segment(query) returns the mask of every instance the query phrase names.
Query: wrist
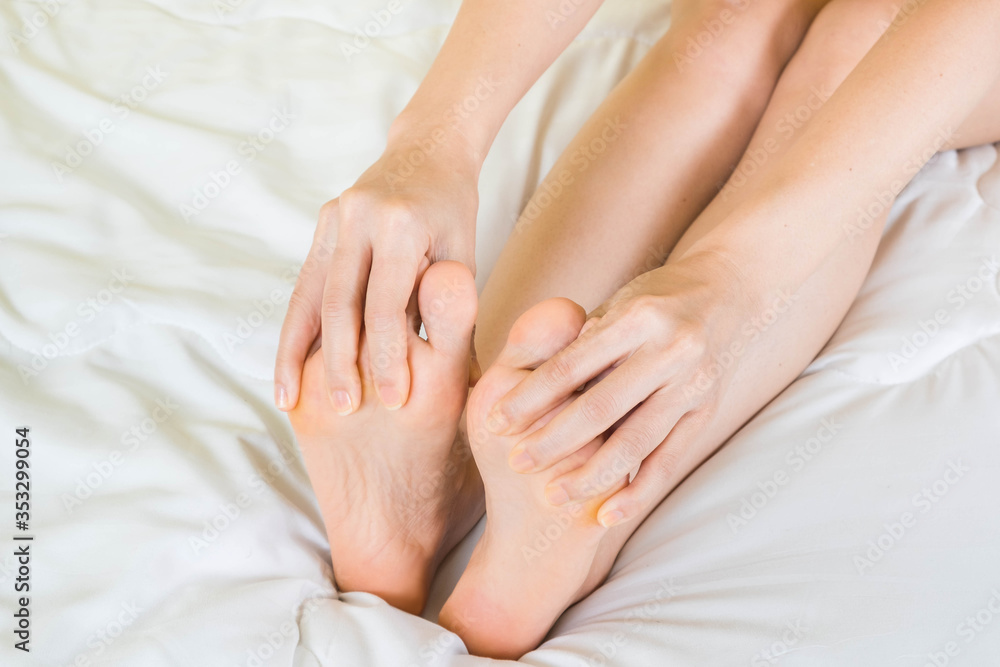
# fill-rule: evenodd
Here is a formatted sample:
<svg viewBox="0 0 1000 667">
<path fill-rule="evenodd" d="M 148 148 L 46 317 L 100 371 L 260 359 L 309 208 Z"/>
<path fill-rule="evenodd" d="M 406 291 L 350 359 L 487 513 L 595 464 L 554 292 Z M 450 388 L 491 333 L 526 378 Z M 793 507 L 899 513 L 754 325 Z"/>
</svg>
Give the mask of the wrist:
<svg viewBox="0 0 1000 667">
<path fill-rule="evenodd" d="M 463 174 L 477 182 L 484 158 L 469 143 L 463 135 L 447 125 L 422 122 L 411 122 L 409 118 L 401 122 L 398 118 L 390 129 L 383 157 L 389 163 L 395 165 L 400 173 L 404 173 L 419 169 L 444 169 L 452 173 Z"/>
<path fill-rule="evenodd" d="M 699 317 L 707 329 L 713 332 L 713 339 L 726 340 L 738 336 L 744 325 L 758 315 L 765 300 L 751 280 L 746 270 L 736 259 L 724 251 L 713 249 L 688 253 L 681 260 L 665 265 L 661 270 L 671 271 L 670 281 L 679 285 L 680 290 L 696 301 Z"/>
<path fill-rule="evenodd" d="M 469 105 L 461 102 L 436 102 L 432 105 L 420 103 L 419 92 L 396 118 L 390 127 L 388 138 L 390 144 L 408 141 L 419 141 L 429 146 L 428 141 L 443 149 L 442 153 L 474 162 L 480 168 L 499 129 L 499 123 L 494 123 L 490 118 L 489 109 L 479 104 L 479 99 L 473 95 L 468 96 L 465 101 L 475 98 L 475 109 L 469 110 Z"/>
</svg>

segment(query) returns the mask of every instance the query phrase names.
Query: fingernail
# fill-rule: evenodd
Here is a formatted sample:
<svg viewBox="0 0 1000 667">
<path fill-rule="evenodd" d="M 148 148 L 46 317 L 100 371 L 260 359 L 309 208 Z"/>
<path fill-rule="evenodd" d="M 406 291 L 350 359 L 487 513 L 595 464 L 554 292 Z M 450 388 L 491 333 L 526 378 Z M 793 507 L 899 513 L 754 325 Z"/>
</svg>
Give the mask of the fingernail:
<svg viewBox="0 0 1000 667">
<path fill-rule="evenodd" d="M 619 510 L 612 510 L 601 515 L 598 520 L 605 527 L 609 528 L 620 522 L 624 519 L 624 514 Z"/>
<path fill-rule="evenodd" d="M 494 408 L 489 414 L 487 421 L 487 427 L 490 432 L 494 434 L 503 434 L 507 429 L 509 425 L 508 421 L 498 408 Z"/>
<path fill-rule="evenodd" d="M 353 403 L 348 392 L 341 390 L 337 390 L 332 393 L 331 400 L 334 408 L 338 415 L 345 416 L 351 414 L 353 411 Z"/>
<path fill-rule="evenodd" d="M 531 456 L 527 453 L 522 445 L 518 445 L 511 453 L 509 460 L 510 467 L 515 471 L 521 473 L 525 473 L 529 472 L 533 469 L 535 464 Z"/>
<path fill-rule="evenodd" d="M 564 488 L 560 486 L 553 486 L 551 487 L 547 487 L 545 493 L 547 501 L 552 505 L 559 506 L 566 504 L 569 500 L 568 494 Z"/>
<path fill-rule="evenodd" d="M 379 396 L 386 409 L 393 410 L 400 408 L 402 404 L 402 397 L 399 391 L 391 386 L 384 386 L 378 389 Z"/>
<path fill-rule="evenodd" d="M 275 402 L 277 407 L 281 410 L 287 410 L 289 402 L 286 389 L 281 385 L 275 385 Z"/>
</svg>

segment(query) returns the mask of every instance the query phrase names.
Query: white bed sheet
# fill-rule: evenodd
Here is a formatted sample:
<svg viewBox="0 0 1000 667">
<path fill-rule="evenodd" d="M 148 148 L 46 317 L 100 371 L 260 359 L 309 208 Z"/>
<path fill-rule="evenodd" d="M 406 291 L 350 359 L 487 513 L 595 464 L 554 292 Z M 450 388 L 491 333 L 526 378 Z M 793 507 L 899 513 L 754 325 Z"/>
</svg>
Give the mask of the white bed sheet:
<svg viewBox="0 0 1000 667">
<path fill-rule="evenodd" d="M 280 325 L 297 266 L 308 247 L 318 205 L 347 186 L 380 152 L 387 127 L 425 72 L 459 4 L 455 1 L 403 2 L 370 45 L 348 55 L 343 48 L 388 2 L 325 3 L 314 0 L 65 0 L 42 3 L 17 0 L 0 5 L 0 140 L 0 430 L 1 508 L 13 507 L 13 428 L 30 424 L 33 438 L 32 652 L 12 649 L 13 547 L 0 548 L 2 665 L 238 665 L 453 666 L 486 664 L 430 620 L 461 570 L 476 533 L 445 563 L 426 619 L 398 612 L 371 595 L 335 593 L 322 524 L 287 421 L 271 404 L 271 369 Z M 1000 164 L 995 146 L 935 158 L 900 198 L 871 276 L 843 325 L 811 368 L 671 495 L 626 545 L 607 583 L 564 615 L 545 644 L 522 659 L 531 665 L 851 665 L 1000 664 L 1000 483 L 1000 304 L 996 262 L 1000 257 Z M 483 170 L 479 231 L 481 286 L 522 203 L 583 120 L 667 25 L 667 4 L 612 0 L 512 114 Z M 208 188 L 205 209 L 187 220 L 180 209 Z M 243 143 L 270 126 L 275 137 L 258 151 Z M 807 462 L 794 448 L 814 448 Z M 240 172 L 220 176 L 232 160 Z"/>
</svg>

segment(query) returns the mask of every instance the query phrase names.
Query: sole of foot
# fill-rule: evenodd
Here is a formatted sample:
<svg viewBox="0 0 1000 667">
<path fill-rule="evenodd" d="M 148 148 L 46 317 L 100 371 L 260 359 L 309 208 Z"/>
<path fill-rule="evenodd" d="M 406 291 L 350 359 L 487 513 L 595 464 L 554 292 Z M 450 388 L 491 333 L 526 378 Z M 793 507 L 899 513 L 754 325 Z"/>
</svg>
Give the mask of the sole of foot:
<svg viewBox="0 0 1000 667">
<path fill-rule="evenodd" d="M 321 347 L 305 364 L 300 402 L 289 414 L 326 527 L 335 581 L 342 592 L 361 591 L 377 595 L 396 607 L 415 614 L 423 609 L 432 577 L 440 561 L 475 524 L 484 512 L 482 484 L 465 437 L 458 429 L 468 395 L 470 344 L 477 306 L 476 286 L 467 267 L 455 262 L 436 262 L 425 271 L 418 290 L 417 306 L 428 340 L 408 331 L 407 350 L 411 376 L 410 395 L 404 407 L 390 411 L 383 406 L 372 383 L 367 343 L 362 333 L 360 364 L 363 399 L 357 411 L 344 417 L 334 412 L 328 398 Z"/>
<path fill-rule="evenodd" d="M 533 425 L 526 433 L 513 436 L 495 436 L 487 429 L 487 416 L 495 403 L 534 368 L 576 339 L 586 316 L 578 305 L 565 299 L 550 299 L 531 308 L 515 323 L 500 357 L 478 382 L 468 402 L 468 426 L 472 450 L 485 487 L 487 525 L 466 570 L 440 614 L 439 623 L 460 636 L 471 653 L 494 658 L 517 659 L 538 645 L 563 611 L 597 587 L 606 576 L 623 541 L 618 527 L 609 530 L 597 522 L 596 514 L 603 501 L 625 485 L 626 480 L 598 498 L 574 506 L 552 507 L 543 494 L 547 482 L 584 464 L 602 443 L 596 440 L 549 469 L 531 474 L 519 474 L 508 467 L 509 452 L 525 434 L 541 427 L 574 399 L 569 399 Z"/>
</svg>

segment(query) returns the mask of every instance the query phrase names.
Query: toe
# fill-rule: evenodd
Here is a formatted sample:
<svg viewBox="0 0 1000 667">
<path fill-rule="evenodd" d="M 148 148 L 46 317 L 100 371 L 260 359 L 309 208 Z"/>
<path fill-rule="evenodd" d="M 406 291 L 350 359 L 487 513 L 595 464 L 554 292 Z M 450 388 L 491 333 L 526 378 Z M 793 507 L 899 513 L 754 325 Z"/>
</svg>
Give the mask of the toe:
<svg viewBox="0 0 1000 667">
<path fill-rule="evenodd" d="M 449 356 L 468 360 L 471 339 L 477 311 L 477 297 L 475 283 L 471 273 L 465 265 L 452 261 L 439 261 L 430 266 L 421 279 L 418 297 L 419 312 L 426 331 L 428 342 L 434 349 Z"/>
<path fill-rule="evenodd" d="M 587 318 L 584 309 L 573 301 L 563 298 L 552 298 L 537 304 L 520 316 L 513 326 L 508 336 L 507 343 L 496 363 L 509 367 L 527 369 L 533 369 L 540 365 L 576 339 Z"/>
</svg>

